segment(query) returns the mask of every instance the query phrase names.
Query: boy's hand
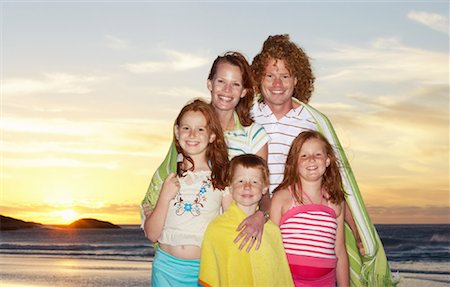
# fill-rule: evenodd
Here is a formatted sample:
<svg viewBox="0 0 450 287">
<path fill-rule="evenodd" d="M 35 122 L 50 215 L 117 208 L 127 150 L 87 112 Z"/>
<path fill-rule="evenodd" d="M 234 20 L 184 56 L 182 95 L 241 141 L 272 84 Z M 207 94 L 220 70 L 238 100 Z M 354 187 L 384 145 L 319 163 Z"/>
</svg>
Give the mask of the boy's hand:
<svg viewBox="0 0 450 287">
<path fill-rule="evenodd" d="M 169 201 L 175 198 L 180 188 L 180 185 L 179 180 L 175 173 L 170 173 L 164 181 L 161 190 L 160 197 L 162 197 L 166 200 Z"/>
<path fill-rule="evenodd" d="M 239 250 L 241 251 L 250 239 L 250 241 L 246 250 L 249 253 L 256 241 L 255 251 L 259 249 L 261 243 L 263 231 L 265 220 L 263 212 L 256 211 L 253 215 L 248 216 L 247 218 L 243 220 L 241 224 L 238 226 L 237 231 L 241 231 L 237 236 L 233 242 L 238 243 L 243 237 L 243 239 L 239 246 Z"/>
</svg>

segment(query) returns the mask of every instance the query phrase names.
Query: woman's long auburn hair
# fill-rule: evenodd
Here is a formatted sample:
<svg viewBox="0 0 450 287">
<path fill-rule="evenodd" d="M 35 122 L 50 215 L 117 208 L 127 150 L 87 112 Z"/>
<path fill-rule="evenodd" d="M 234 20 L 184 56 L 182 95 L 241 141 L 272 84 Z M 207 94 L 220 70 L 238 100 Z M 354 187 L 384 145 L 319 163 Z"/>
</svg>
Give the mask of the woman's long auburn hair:
<svg viewBox="0 0 450 287">
<path fill-rule="evenodd" d="M 206 159 L 208 160 L 208 164 L 211 170 L 211 180 L 214 188 L 223 189 L 227 186 L 226 178 L 229 160 L 228 159 L 228 151 L 221 126 L 217 116 L 216 115 L 213 107 L 202 99 L 194 99 L 182 108 L 175 122 L 175 126 L 179 126 L 184 115 L 190 111 L 201 112 L 205 118 L 207 125 L 208 136 L 214 133 L 215 139 L 213 142 L 208 144 L 206 151 Z M 177 140 L 175 140 L 177 152 L 182 154 L 184 159 L 190 162 L 192 166 L 189 170 L 193 171 L 195 167 L 195 164 L 192 158 L 184 152 Z M 182 169 L 182 162 L 177 162 L 177 175 L 182 176 L 187 170 Z"/>
<path fill-rule="evenodd" d="M 207 79 L 213 82 L 213 81 L 218 69 L 219 64 L 226 63 L 239 67 L 242 75 L 243 85 L 245 92 L 245 96 L 241 98 L 238 104 L 235 108 L 235 110 L 238 115 L 241 124 L 246 127 L 251 125 L 253 123 L 253 119 L 250 116 L 250 110 L 253 103 L 255 82 L 254 80 L 252 71 L 249 64 L 244 55 L 238 52 L 230 51 L 221 56 L 218 56 L 214 61 Z"/>
<path fill-rule="evenodd" d="M 345 194 L 342 185 L 342 181 L 339 169 L 339 162 L 331 145 L 323 135 L 316 131 L 310 131 L 301 132 L 294 140 L 289 151 L 285 166 L 283 181 L 280 184 L 273 192 L 291 187 L 293 191 L 293 196 L 298 203 L 303 203 L 303 198 L 298 163 L 300 152 L 302 147 L 305 142 L 311 139 L 317 139 L 323 143 L 327 155 L 330 159 L 330 164 L 326 169 L 322 177 L 322 186 L 328 195 L 327 200 L 328 200 L 335 204 L 340 204 L 345 198 Z"/>
</svg>

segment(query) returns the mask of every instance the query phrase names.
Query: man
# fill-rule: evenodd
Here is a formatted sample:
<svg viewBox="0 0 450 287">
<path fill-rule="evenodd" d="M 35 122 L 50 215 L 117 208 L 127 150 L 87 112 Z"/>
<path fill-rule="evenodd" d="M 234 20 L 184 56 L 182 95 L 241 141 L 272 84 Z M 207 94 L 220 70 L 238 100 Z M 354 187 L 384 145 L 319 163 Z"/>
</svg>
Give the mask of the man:
<svg viewBox="0 0 450 287">
<path fill-rule="evenodd" d="M 268 150 L 268 162 L 270 174 L 270 193 L 281 183 L 283 178 L 284 166 L 292 142 L 299 133 L 306 130 L 317 130 L 326 136 L 330 143 L 334 146 L 339 159 L 342 164 L 341 174 L 346 195 L 346 221 L 348 225 L 346 229 L 346 245 L 349 256 L 351 285 L 356 286 L 391 286 L 396 284 L 392 279 L 386 257 L 380 240 L 366 210 L 356 182 L 347 159 L 331 124 L 325 116 L 307 104 L 314 88 L 314 77 L 308 57 L 304 51 L 289 39 L 289 35 L 274 35 L 267 38 L 260 53 L 253 58 L 252 67 L 261 97 L 255 103 L 251 111 L 255 122 L 263 126 L 270 138 Z"/>
</svg>

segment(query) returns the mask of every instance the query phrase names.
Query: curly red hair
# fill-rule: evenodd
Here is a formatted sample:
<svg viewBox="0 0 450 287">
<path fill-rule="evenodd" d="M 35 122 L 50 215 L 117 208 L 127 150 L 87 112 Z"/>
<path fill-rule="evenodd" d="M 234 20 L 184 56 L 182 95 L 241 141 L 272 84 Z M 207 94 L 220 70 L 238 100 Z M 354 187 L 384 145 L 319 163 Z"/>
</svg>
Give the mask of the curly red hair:
<svg viewBox="0 0 450 287">
<path fill-rule="evenodd" d="M 272 59 L 279 60 L 283 60 L 286 67 L 292 76 L 297 78 L 297 83 L 295 87 L 293 96 L 304 103 L 308 103 L 314 89 L 314 82 L 315 78 L 313 74 L 309 59 L 306 52 L 290 40 L 289 35 L 285 34 L 283 35 L 276 35 L 268 37 L 263 44 L 261 52 L 255 56 L 252 62 L 251 67 L 253 71 L 255 80 L 257 83 L 257 90 L 260 92 L 259 86 L 263 79 L 268 61 Z"/>
</svg>

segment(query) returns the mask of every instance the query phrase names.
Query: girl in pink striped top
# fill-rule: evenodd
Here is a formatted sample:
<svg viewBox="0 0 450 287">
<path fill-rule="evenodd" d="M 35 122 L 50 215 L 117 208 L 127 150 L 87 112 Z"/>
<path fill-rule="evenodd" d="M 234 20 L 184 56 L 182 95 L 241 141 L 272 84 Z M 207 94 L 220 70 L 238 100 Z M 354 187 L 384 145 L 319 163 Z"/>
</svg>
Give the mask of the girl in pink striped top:
<svg viewBox="0 0 450 287">
<path fill-rule="evenodd" d="M 344 230 L 344 194 L 337 160 L 332 147 L 320 133 L 315 131 L 307 131 L 299 134 L 293 142 L 288 155 L 285 168 L 283 181 L 275 190 L 272 200 L 270 216 L 272 220 L 280 226 L 284 246 L 294 281 L 295 286 L 312 286 L 316 287 L 335 286 L 349 286 L 348 259 L 345 247 Z"/>
</svg>

